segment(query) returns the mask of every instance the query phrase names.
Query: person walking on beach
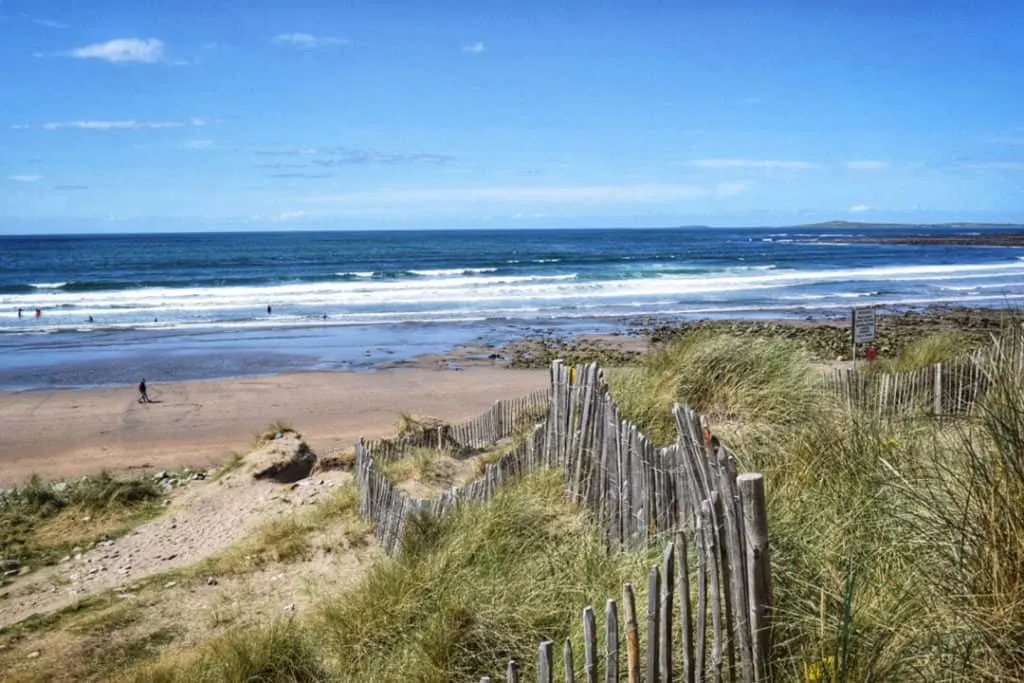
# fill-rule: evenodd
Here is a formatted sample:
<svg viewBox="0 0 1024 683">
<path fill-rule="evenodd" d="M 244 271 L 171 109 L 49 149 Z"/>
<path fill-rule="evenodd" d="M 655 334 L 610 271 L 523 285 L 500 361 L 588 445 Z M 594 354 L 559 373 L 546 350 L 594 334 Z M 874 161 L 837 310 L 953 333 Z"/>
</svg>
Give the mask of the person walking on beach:
<svg viewBox="0 0 1024 683">
<path fill-rule="evenodd" d="M 140 403 L 147 403 L 151 402 L 147 392 L 147 387 L 146 382 L 143 377 L 138 385 L 139 396 L 137 401 Z"/>
</svg>

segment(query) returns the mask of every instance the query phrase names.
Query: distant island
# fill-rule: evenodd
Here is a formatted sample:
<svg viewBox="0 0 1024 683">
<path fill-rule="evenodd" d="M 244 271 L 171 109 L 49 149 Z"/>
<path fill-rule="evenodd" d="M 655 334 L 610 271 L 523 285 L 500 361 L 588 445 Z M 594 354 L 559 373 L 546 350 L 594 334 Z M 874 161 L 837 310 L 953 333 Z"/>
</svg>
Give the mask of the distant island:
<svg viewBox="0 0 1024 683">
<path fill-rule="evenodd" d="M 1024 247 L 1024 225 L 1015 224 L 960 223 L 929 224 L 925 225 L 886 223 L 868 223 L 837 220 L 793 227 L 801 229 L 904 229 L 906 233 L 900 234 L 819 237 L 814 240 L 825 243 L 846 242 L 903 245 L 993 246 Z M 989 230 L 999 228 L 1000 232 L 973 232 L 979 230 Z"/>
</svg>

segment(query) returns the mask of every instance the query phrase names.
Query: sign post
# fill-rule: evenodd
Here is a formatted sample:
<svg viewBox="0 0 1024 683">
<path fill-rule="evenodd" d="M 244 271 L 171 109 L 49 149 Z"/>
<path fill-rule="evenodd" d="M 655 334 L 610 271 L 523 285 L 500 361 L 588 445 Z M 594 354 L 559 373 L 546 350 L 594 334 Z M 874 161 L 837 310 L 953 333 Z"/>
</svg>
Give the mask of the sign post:
<svg viewBox="0 0 1024 683">
<path fill-rule="evenodd" d="M 851 317 L 852 325 L 851 331 L 853 368 L 856 370 L 857 358 L 856 354 L 857 344 L 873 342 L 875 338 L 875 310 L 872 308 L 853 308 Z"/>
</svg>

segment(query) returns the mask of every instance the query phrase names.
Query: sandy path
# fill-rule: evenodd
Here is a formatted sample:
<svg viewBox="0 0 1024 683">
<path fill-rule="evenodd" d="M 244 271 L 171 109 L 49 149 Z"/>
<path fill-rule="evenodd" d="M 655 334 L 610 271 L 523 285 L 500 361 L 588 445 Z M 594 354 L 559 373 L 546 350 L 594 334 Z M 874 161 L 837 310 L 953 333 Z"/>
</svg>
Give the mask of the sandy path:
<svg viewBox="0 0 1024 683">
<path fill-rule="evenodd" d="M 256 433 L 275 420 L 285 420 L 301 432 L 313 451 L 321 455 L 350 446 L 361 436 L 376 437 L 391 435 L 397 416 L 403 411 L 436 416 L 453 422 L 477 416 L 498 399 L 520 396 L 548 385 L 547 370 L 511 370 L 487 367 L 459 371 L 416 368 L 368 373 L 305 373 L 227 380 L 199 381 L 150 385 L 151 405 L 136 404 L 134 387 L 20 392 L 0 392 L 0 487 L 16 484 L 35 472 L 48 479 L 90 474 L 105 468 L 117 470 L 141 467 L 167 468 L 187 465 L 205 467 L 218 463 L 234 452 L 247 453 Z"/>
</svg>

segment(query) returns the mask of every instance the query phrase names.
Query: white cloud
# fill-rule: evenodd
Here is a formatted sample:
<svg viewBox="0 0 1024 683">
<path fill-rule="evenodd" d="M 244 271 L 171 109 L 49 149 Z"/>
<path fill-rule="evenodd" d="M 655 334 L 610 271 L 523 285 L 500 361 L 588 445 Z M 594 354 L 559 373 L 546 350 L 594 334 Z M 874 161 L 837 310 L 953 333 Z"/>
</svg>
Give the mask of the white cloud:
<svg viewBox="0 0 1024 683">
<path fill-rule="evenodd" d="M 1011 171 L 1024 171 L 1024 162 L 978 162 L 974 163 L 969 163 L 961 164 L 962 168 L 973 170 Z"/>
<path fill-rule="evenodd" d="M 857 170 L 875 170 L 889 167 L 889 162 L 877 160 L 858 160 L 856 161 L 849 161 L 845 164 L 848 169 Z"/>
<path fill-rule="evenodd" d="M 850 207 L 849 210 L 850 213 L 863 213 L 868 211 L 872 208 L 865 204 L 857 204 Z"/>
<path fill-rule="evenodd" d="M 182 146 L 187 149 L 194 150 L 204 150 L 214 148 L 214 141 L 207 139 L 195 139 L 191 140 L 187 140 L 182 143 Z"/>
<path fill-rule="evenodd" d="M 143 63 L 156 63 L 164 60 L 164 43 L 160 40 L 151 38 L 147 39 L 116 39 L 101 43 L 96 43 L 72 50 L 70 56 L 80 59 L 98 59 L 114 63 L 138 62 Z"/>
<path fill-rule="evenodd" d="M 748 169 L 801 170 L 817 168 L 819 164 L 805 161 L 736 159 L 728 158 L 690 160 L 683 163 L 688 166 L 710 169 Z"/>
<path fill-rule="evenodd" d="M 183 120 L 144 121 L 136 120 L 92 121 L 82 120 L 78 121 L 50 122 L 38 124 L 12 124 L 11 129 L 31 129 L 36 128 L 46 130 L 75 129 L 102 130 L 153 129 L 179 128 L 189 126 L 201 127 L 207 125 L 208 119 L 197 117 Z"/>
<path fill-rule="evenodd" d="M 389 203 L 463 203 L 484 201 L 495 202 L 544 202 L 551 203 L 566 202 L 589 203 L 640 203 L 691 200 L 707 197 L 712 194 L 707 188 L 690 185 L 645 184 L 634 185 L 562 186 L 536 187 L 501 186 L 488 187 L 387 189 L 372 191 L 343 193 L 310 197 L 309 202 L 354 205 Z"/>
<path fill-rule="evenodd" d="M 327 46 L 347 45 L 350 41 L 346 39 L 330 36 L 318 36 L 307 33 L 286 33 L 275 36 L 272 42 L 282 45 L 288 45 L 302 49 L 312 49 Z"/>
<path fill-rule="evenodd" d="M 485 52 L 485 46 L 483 42 L 478 41 L 473 43 L 463 46 L 462 51 L 468 53 L 475 54 L 479 54 Z"/>
<path fill-rule="evenodd" d="M 40 175 L 28 174 L 23 174 L 21 175 L 12 175 L 8 177 L 9 180 L 17 182 L 26 183 L 33 183 L 41 181 L 44 177 Z"/>
</svg>

